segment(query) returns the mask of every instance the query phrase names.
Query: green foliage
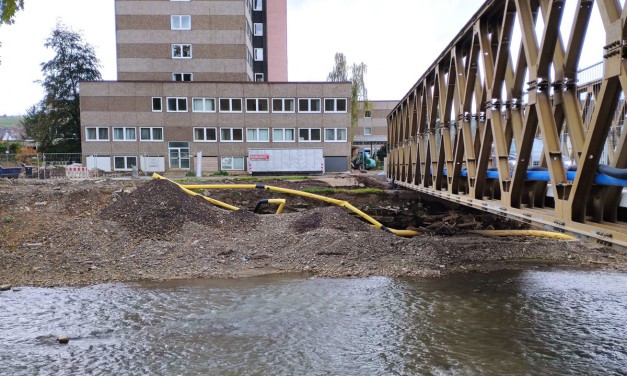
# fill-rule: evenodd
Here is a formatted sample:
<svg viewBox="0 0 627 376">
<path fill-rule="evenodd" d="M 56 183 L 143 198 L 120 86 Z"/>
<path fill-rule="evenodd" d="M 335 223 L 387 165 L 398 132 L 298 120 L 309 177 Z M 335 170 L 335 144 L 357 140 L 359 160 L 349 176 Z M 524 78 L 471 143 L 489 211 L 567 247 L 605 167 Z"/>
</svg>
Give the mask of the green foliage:
<svg viewBox="0 0 627 376">
<path fill-rule="evenodd" d="M 295 181 L 306 180 L 310 179 L 309 177 L 305 176 L 297 176 L 267 177 L 263 177 L 248 176 L 244 177 L 238 177 L 233 180 L 240 181 Z"/>
<path fill-rule="evenodd" d="M 14 218 L 11 216 L 5 216 L 2 218 L 2 222 L 6 224 L 11 223 L 15 222 L 14 221 Z"/>
<path fill-rule="evenodd" d="M 384 193 L 382 189 L 376 188 L 360 188 L 354 189 L 332 188 L 305 188 L 301 190 L 304 192 L 316 194 L 329 195 L 340 193 L 355 195 L 380 194 Z"/>
<path fill-rule="evenodd" d="M 229 176 L 229 173 L 225 171 L 219 171 L 212 173 L 211 176 Z"/>
<path fill-rule="evenodd" d="M 0 142 L 0 154 L 3 154 L 7 152 L 8 149 L 9 154 L 17 154 L 22 147 L 22 145 L 18 143 L 13 142 L 13 143 L 4 142 Z"/>
<path fill-rule="evenodd" d="M 335 64 L 332 71 L 328 74 L 327 81 L 332 82 L 349 82 L 348 75 L 346 56 L 342 53 L 335 53 Z"/>
<path fill-rule="evenodd" d="M 384 145 L 378 150 L 377 155 L 378 160 L 383 161 L 383 160 L 387 155 L 387 145 Z"/>
<path fill-rule="evenodd" d="M 350 67 L 351 75 L 350 80 L 348 76 L 348 70 L 347 59 L 343 53 L 336 53 L 334 67 L 327 77 L 327 81 L 332 82 L 345 82 L 349 81 L 352 83 L 351 92 L 351 126 L 357 126 L 360 112 L 370 110 L 372 109 L 372 105 L 368 100 L 368 95 L 365 83 L 365 76 L 367 72 L 367 65 L 363 62 L 359 64 L 354 64 Z M 363 102 L 363 108 L 360 108 L 360 102 Z"/>
<path fill-rule="evenodd" d="M 19 127 L 21 123 L 22 117 L 16 116 L 8 116 L 2 115 L 4 116 L 0 116 L 0 129 L 8 129 L 15 128 Z"/>
<path fill-rule="evenodd" d="M 23 10 L 24 6 L 24 0 L 0 0 L 0 24 L 14 24 L 14 16 L 17 11 Z"/>
<path fill-rule="evenodd" d="M 80 152 L 80 118 L 79 95 L 79 82 L 101 80 L 101 75 L 99 71 L 99 62 L 91 45 L 83 41 L 81 34 L 70 29 L 59 22 L 44 45 L 54 51 L 55 55 L 50 61 L 41 64 L 44 79 L 40 82 L 44 88 L 45 94 L 41 102 L 31 107 L 22 121 L 27 136 L 33 139 L 39 143 L 39 150 L 45 152 Z"/>
</svg>

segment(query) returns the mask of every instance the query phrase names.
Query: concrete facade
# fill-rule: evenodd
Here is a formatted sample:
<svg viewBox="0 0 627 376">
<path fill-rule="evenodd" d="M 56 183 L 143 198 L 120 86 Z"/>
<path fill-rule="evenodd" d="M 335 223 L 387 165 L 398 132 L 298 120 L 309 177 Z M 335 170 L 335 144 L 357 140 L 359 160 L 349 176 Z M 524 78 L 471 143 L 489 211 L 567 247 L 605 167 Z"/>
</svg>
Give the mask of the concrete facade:
<svg viewBox="0 0 627 376">
<path fill-rule="evenodd" d="M 360 110 L 357 128 L 354 131 L 353 145 L 359 148 L 359 151 L 365 150 L 376 155 L 376 153 L 382 146 L 387 144 L 387 117 L 399 102 L 397 101 L 369 101 L 372 110 L 365 112 Z M 360 108 L 363 108 L 363 103 L 360 103 Z"/>
<path fill-rule="evenodd" d="M 178 170 L 183 171 L 193 170 L 200 165 L 203 172 L 227 171 L 244 172 L 248 170 L 248 149 L 322 149 L 327 172 L 348 171 L 352 137 L 350 103 L 351 83 L 287 83 L 287 0 L 115 0 L 118 78 L 116 82 L 82 82 L 80 86 L 82 151 L 87 167 L 110 171 L 131 171 L 134 167 L 145 172 Z M 200 151 L 203 160 L 194 159 Z"/>
<path fill-rule="evenodd" d="M 140 170 L 148 170 L 140 161 L 143 156 L 160 158 L 164 170 L 189 170 L 195 168 L 194 156 L 200 151 L 204 157 L 203 170 L 208 173 L 220 170 L 246 171 L 248 148 L 279 148 L 284 149 L 323 148 L 325 160 L 344 161 L 347 169 L 350 152 L 350 110 L 349 106 L 350 84 L 320 83 L 213 83 L 183 82 L 81 82 L 82 150 L 89 166 L 91 157 L 98 158 L 98 167 L 106 171 L 108 162 L 110 170 L 129 171 L 133 162 Z M 224 158 L 237 158 L 238 168 L 224 167 Z M 344 111 L 330 111 L 331 103 L 347 103 Z M 321 103 L 320 111 L 306 111 L 306 106 L 314 102 Z M 233 105 L 233 101 L 242 103 L 230 108 L 222 105 Z M 161 103 L 160 109 L 155 107 L 155 102 Z"/>
</svg>

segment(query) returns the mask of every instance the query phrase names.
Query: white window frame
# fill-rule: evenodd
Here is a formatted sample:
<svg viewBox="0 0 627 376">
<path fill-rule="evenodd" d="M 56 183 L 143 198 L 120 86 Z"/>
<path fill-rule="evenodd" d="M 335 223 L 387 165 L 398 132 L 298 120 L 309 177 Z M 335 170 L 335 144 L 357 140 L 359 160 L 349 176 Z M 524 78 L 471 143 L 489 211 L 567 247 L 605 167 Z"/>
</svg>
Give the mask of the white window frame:
<svg viewBox="0 0 627 376">
<path fill-rule="evenodd" d="M 298 142 L 309 143 L 318 142 L 322 142 L 322 129 L 320 128 L 299 128 L 298 131 Z M 318 130 L 319 132 L 319 139 L 316 140 L 312 139 L 312 131 L 314 130 Z M 301 138 L 301 131 L 306 131 L 308 136 L 308 140 Z"/>
<path fill-rule="evenodd" d="M 372 111 L 370 110 L 365 110 L 364 113 L 364 117 L 367 118 L 372 118 Z"/>
<path fill-rule="evenodd" d="M 110 138 L 109 133 L 109 128 L 107 127 L 86 127 L 85 130 L 85 140 L 88 142 L 100 142 L 109 141 Z M 89 130 L 95 130 L 95 137 L 90 139 L 89 134 Z M 106 130 L 106 138 L 101 138 L 100 130 Z"/>
<path fill-rule="evenodd" d="M 348 102 L 346 98 L 324 98 L 325 113 L 347 113 L 348 106 Z M 344 110 L 337 110 L 338 106 L 338 103 L 343 101 L 344 103 Z M 328 106 L 328 105 L 328 101 L 332 103 L 332 109 L 326 108 L 331 106 Z"/>
<path fill-rule="evenodd" d="M 296 102 L 294 98 L 273 98 L 272 101 L 272 105 L 273 113 L 295 113 L 296 107 Z M 275 101 L 280 101 L 282 110 L 275 110 L 274 107 Z M 292 110 L 285 110 L 286 106 L 285 103 L 289 101 L 293 102 L 292 103 Z"/>
<path fill-rule="evenodd" d="M 113 159 L 113 170 L 116 171 L 132 171 L 133 167 L 133 164 L 129 163 L 129 159 L 130 160 L 134 159 L 134 166 L 138 168 L 138 160 L 137 156 L 114 156 Z M 125 167 L 121 168 L 116 167 L 116 159 L 118 159 L 119 158 L 124 158 L 124 163 Z"/>
<path fill-rule="evenodd" d="M 298 112 L 301 113 L 321 113 L 322 106 L 321 99 L 319 98 L 298 98 Z M 311 110 L 312 106 L 311 104 L 317 101 L 318 103 L 318 110 L 313 111 Z M 307 101 L 307 109 L 305 110 L 301 109 L 301 101 Z"/>
<path fill-rule="evenodd" d="M 226 171 L 243 171 L 245 168 L 245 157 L 241 157 L 229 156 L 227 157 L 221 157 L 220 162 L 220 169 Z M 241 166 L 235 166 L 235 165 L 234 161 L 237 159 L 239 163 L 239 160 L 241 160 L 241 164 L 237 164 Z M 229 167 L 226 163 L 229 159 L 230 166 Z"/>
<path fill-rule="evenodd" d="M 188 112 L 188 108 L 187 97 L 166 97 L 167 112 Z M 175 100 L 176 105 L 174 109 L 171 109 L 170 104 L 170 100 Z M 181 104 L 184 103 L 184 105 L 185 109 L 180 109 L 182 108 Z"/>
<path fill-rule="evenodd" d="M 264 24 L 262 23 L 253 23 L 253 35 L 256 36 L 261 36 L 265 35 L 263 33 Z"/>
<path fill-rule="evenodd" d="M 364 135 L 372 135 L 372 127 L 364 127 Z"/>
<path fill-rule="evenodd" d="M 253 57 L 254 61 L 264 61 L 264 49 L 262 48 L 254 48 L 253 51 Z"/>
<path fill-rule="evenodd" d="M 152 112 L 163 112 L 163 102 L 162 97 L 152 97 L 151 106 L 152 104 Z M 155 109 L 155 100 L 159 99 L 159 109 Z"/>
<path fill-rule="evenodd" d="M 263 1 L 261 0 L 253 0 L 253 10 L 256 11 L 262 11 L 263 9 Z"/>
<path fill-rule="evenodd" d="M 193 136 L 194 142 L 217 142 L 218 140 L 218 129 L 215 127 L 194 127 L 193 130 Z M 208 132 L 209 130 L 213 130 L 215 135 L 215 139 L 212 139 L 208 137 Z M 202 139 L 198 139 L 197 136 L 197 130 L 202 130 L 204 138 Z"/>
<path fill-rule="evenodd" d="M 348 132 L 347 128 L 325 128 L 324 131 L 324 141 L 327 142 L 348 142 Z M 343 139 L 338 139 L 338 131 L 343 131 L 345 138 Z M 329 138 L 327 137 L 328 131 L 333 131 L 333 138 Z"/>
<path fill-rule="evenodd" d="M 171 44 L 171 54 L 173 59 L 191 59 L 192 57 L 192 44 L 186 43 L 180 43 L 176 44 Z M 187 57 L 184 52 L 187 45 L 189 48 L 189 54 Z M 176 47 L 180 47 L 180 56 L 176 56 Z"/>
<path fill-rule="evenodd" d="M 162 127 L 140 127 L 139 130 L 139 136 L 140 142 L 163 142 L 164 140 L 164 128 Z M 150 138 L 148 139 L 143 139 L 142 136 L 142 130 L 143 130 L 146 129 L 150 130 Z M 154 131 L 158 129 L 161 131 L 161 138 L 159 139 L 155 138 L 155 136 Z"/>
<path fill-rule="evenodd" d="M 171 15 L 171 30 L 191 30 L 191 15 Z M 186 28 L 183 24 L 183 21 L 186 17 L 188 21 L 188 25 Z M 174 25 L 178 22 L 178 27 Z"/>
<path fill-rule="evenodd" d="M 243 103 L 242 98 L 219 98 L 218 104 L 219 106 L 219 112 L 224 113 L 242 113 L 243 111 Z M 240 110 L 233 111 L 233 105 L 234 101 L 239 101 L 240 105 Z M 229 105 L 229 109 L 223 109 L 222 106 L 222 101 L 224 100 L 228 100 Z"/>
<path fill-rule="evenodd" d="M 172 74 L 172 81 L 179 82 L 189 82 L 193 81 L 193 73 L 181 72 L 176 72 Z M 185 79 L 187 75 L 189 76 L 189 80 L 187 80 Z M 176 79 L 179 78 L 176 76 L 180 76 L 180 79 Z"/>
<path fill-rule="evenodd" d="M 113 141 L 122 141 L 126 142 L 137 141 L 137 131 L 135 127 L 112 127 L 112 133 Z M 120 138 L 116 138 L 116 130 L 119 130 L 117 129 L 121 129 L 123 134 L 123 138 L 119 139 Z M 128 137 L 128 133 L 126 132 L 130 131 L 131 130 L 133 131 L 134 137 L 132 138 Z"/>
<path fill-rule="evenodd" d="M 193 97 L 192 100 L 192 112 L 207 113 L 215 113 L 217 109 L 216 108 L 216 102 L 215 98 L 205 97 Z M 200 101 L 202 101 L 202 108 L 201 110 L 197 110 L 195 104 Z M 208 110 L 207 107 L 207 103 L 212 101 L 213 105 L 213 110 Z"/>
<path fill-rule="evenodd" d="M 231 143 L 239 143 L 244 142 L 244 128 L 236 127 L 224 127 L 220 128 L 220 142 Z M 235 140 L 234 137 L 235 130 L 240 130 L 241 132 L 241 140 Z M 230 140 L 228 140 L 223 137 L 224 135 L 223 131 L 229 131 Z"/>
<path fill-rule="evenodd" d="M 296 142 L 296 129 L 294 128 L 273 128 L 272 131 L 272 136 L 273 142 L 280 143 L 291 143 Z M 290 140 L 286 140 L 286 135 L 287 131 L 292 131 L 292 139 Z M 280 132 L 282 136 L 282 140 L 277 140 L 275 136 L 275 132 Z"/>
<path fill-rule="evenodd" d="M 247 142 L 270 142 L 270 129 L 268 128 L 247 128 L 246 130 L 246 134 Z M 260 139 L 260 131 L 264 131 L 263 130 L 267 131 L 267 139 Z M 251 138 L 251 132 L 255 134 Z"/>
<path fill-rule="evenodd" d="M 254 78 L 255 76 L 255 82 L 265 82 L 265 78 L 264 73 L 255 73 Z"/>
<path fill-rule="evenodd" d="M 246 107 L 246 112 L 249 113 L 269 113 L 269 103 L 270 103 L 268 98 L 247 98 L 245 99 Z M 260 103 L 262 102 L 265 101 L 266 105 L 266 110 L 261 110 L 260 107 Z M 249 109 L 249 103 L 254 103 L 253 108 L 254 109 Z"/>
</svg>

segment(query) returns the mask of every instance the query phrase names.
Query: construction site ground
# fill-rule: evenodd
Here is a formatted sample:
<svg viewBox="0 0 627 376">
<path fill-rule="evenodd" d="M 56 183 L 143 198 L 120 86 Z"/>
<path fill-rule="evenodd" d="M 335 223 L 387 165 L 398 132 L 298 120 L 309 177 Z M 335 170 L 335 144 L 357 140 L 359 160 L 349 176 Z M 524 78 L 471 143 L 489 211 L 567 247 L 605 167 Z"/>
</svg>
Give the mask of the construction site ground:
<svg viewBox="0 0 627 376">
<path fill-rule="evenodd" d="M 452 208 L 427 200 L 413 192 L 395 190 L 388 184 L 358 173 L 312 177 L 302 180 L 262 179 L 241 181 L 231 178 L 211 179 L 210 184 L 264 184 L 300 190 L 312 188 L 330 197 L 347 201 L 391 228 L 418 228 L 422 235 L 411 238 L 402 238 L 375 228 L 344 209 L 318 200 L 260 190 L 213 190 L 204 192 L 210 197 L 240 207 L 240 211 L 230 211 L 213 206 L 201 198 L 188 195 L 171 182 L 144 179 L 56 180 L 17 179 L 0 181 L 0 285 L 25 286 L 76 286 L 105 283 L 196 278 L 233 278 L 275 273 L 305 273 L 325 277 L 351 277 L 376 276 L 431 278 L 457 273 L 556 266 L 627 269 L 627 255 L 618 251 L 587 243 L 527 237 L 488 237 L 467 232 L 478 229 L 520 229 L 526 225 L 460 207 Z M 285 213 L 275 215 L 276 206 L 263 205 L 261 213 L 252 213 L 258 201 L 272 198 L 286 198 Z M 354 191 L 362 188 L 376 188 L 374 192 Z"/>
</svg>

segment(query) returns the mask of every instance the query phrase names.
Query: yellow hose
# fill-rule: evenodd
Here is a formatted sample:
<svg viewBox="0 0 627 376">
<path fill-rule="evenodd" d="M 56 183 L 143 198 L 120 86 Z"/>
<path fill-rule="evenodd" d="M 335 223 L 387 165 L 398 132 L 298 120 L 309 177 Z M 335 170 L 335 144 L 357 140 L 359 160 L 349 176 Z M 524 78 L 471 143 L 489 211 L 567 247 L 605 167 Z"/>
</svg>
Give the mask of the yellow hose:
<svg viewBox="0 0 627 376">
<path fill-rule="evenodd" d="M 165 180 L 170 182 L 178 186 L 185 192 L 190 195 L 195 197 L 198 196 L 215 205 L 229 210 L 235 211 L 239 210 L 239 208 L 217 200 L 208 197 L 197 193 L 186 187 L 182 185 L 164 177 L 156 173 L 153 173 L 152 178 L 155 179 Z"/>
<path fill-rule="evenodd" d="M 550 238 L 562 240 L 576 240 L 576 238 L 572 236 L 561 233 L 547 231 L 533 230 L 472 230 L 471 233 L 492 236 L 528 236 Z"/>
<path fill-rule="evenodd" d="M 180 185 L 183 187 L 189 189 L 205 189 L 209 190 L 214 189 L 262 189 L 280 193 L 299 195 L 300 196 L 319 200 L 345 208 L 355 213 L 379 229 L 390 232 L 398 236 L 411 237 L 419 235 L 421 233 L 411 230 L 399 230 L 388 228 L 384 226 L 373 218 L 360 210 L 356 208 L 346 201 L 331 198 L 315 194 L 286 188 L 264 185 L 242 184 L 236 184 L 230 185 Z"/>
</svg>

